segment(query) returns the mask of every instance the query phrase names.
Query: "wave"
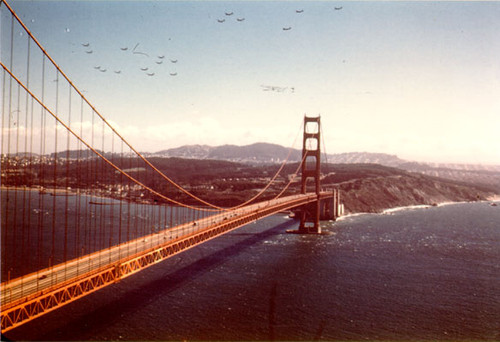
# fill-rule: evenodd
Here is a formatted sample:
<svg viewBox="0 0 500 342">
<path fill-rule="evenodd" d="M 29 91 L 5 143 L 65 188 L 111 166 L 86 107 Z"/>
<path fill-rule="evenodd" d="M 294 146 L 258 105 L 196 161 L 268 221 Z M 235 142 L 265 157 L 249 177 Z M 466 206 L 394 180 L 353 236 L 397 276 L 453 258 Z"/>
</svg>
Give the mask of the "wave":
<svg viewBox="0 0 500 342">
<path fill-rule="evenodd" d="M 360 213 L 352 213 L 346 214 L 342 216 L 336 218 L 336 221 L 340 221 L 355 217 L 361 216 L 364 215 L 374 215 L 374 213 L 362 212 L 358 212 Z"/>
<path fill-rule="evenodd" d="M 391 214 L 395 212 L 407 210 L 419 209 L 423 209 L 428 208 L 433 206 L 431 205 L 427 205 L 423 204 L 425 205 L 415 205 L 396 207 L 392 208 L 383 210 L 381 213 L 382 214 Z"/>
</svg>

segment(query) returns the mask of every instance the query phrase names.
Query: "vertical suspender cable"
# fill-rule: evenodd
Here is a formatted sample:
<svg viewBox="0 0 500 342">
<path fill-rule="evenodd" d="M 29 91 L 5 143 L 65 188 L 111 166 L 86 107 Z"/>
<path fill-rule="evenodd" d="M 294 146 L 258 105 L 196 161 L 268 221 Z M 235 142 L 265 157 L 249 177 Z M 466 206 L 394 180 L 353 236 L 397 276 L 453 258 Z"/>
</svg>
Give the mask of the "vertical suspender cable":
<svg viewBox="0 0 500 342">
<path fill-rule="evenodd" d="M 96 230 L 96 226 L 95 222 L 97 218 L 97 210 L 95 206 L 94 207 L 90 206 L 91 214 L 91 218 L 92 218 L 89 230 L 89 249 L 88 253 L 96 251 L 97 236 L 95 235 Z M 89 182 L 90 186 L 90 182 L 94 181 L 97 174 L 97 158 L 91 157 L 90 164 L 91 168 Z M 92 110 L 91 119 L 92 124 L 91 127 L 91 145 L 94 146 L 95 134 L 95 125 L 94 120 L 95 116 Z M 96 196 L 95 191 L 97 190 L 91 189 L 91 196 Z"/>
<path fill-rule="evenodd" d="M 27 180 L 29 189 L 33 183 L 33 174 L 32 170 L 33 166 L 32 159 L 32 143 L 28 148 L 28 133 L 32 138 L 32 130 L 29 129 L 30 123 L 32 128 L 32 121 L 29 120 L 29 96 L 26 91 L 25 104 L 25 131 L 24 148 L 28 155 L 29 164 L 26 166 L 28 175 Z M 23 229 L 27 226 L 27 231 L 26 244 L 27 248 L 30 249 L 31 211 L 31 200 L 32 190 L 28 189 L 24 193 L 23 216 Z M 27 42 L 26 79 L 27 87 L 29 87 L 30 81 L 30 42 L 31 40 L 28 36 Z M 24 257 L 22 262 L 26 265 L 22 273 L 23 274 L 31 272 L 31 256 L 28 249 L 26 259 Z M 23 233 L 23 244 L 25 240 Z M 27 215 L 24 209 L 26 208 L 27 210 Z M 27 222 L 24 222 L 25 218 Z"/>
<path fill-rule="evenodd" d="M 41 269 L 43 257 L 42 254 L 42 248 L 44 240 L 43 231 L 44 220 L 45 212 L 44 205 L 43 196 L 46 192 L 44 187 L 45 185 L 45 166 L 46 160 L 44 156 L 45 152 L 44 135 L 45 137 L 45 109 L 41 106 L 40 121 L 41 126 L 40 133 L 40 146 L 39 144 L 41 158 L 40 163 L 39 177 L 40 181 L 40 195 L 38 196 L 39 200 L 38 229 L 37 240 L 38 244 L 37 249 L 38 261 L 37 270 Z M 45 78 L 45 56 L 42 55 L 42 71 L 41 75 L 42 93 L 42 101 L 44 101 L 45 92 L 44 88 Z"/>
<path fill-rule="evenodd" d="M 101 251 L 104 249 L 105 243 L 104 239 L 105 239 L 104 235 L 105 225 L 105 206 L 101 205 L 99 207 L 100 211 L 99 232 L 99 265 L 101 265 L 101 259 L 102 255 Z M 104 142 L 105 138 L 104 131 L 104 123 L 103 121 L 101 131 L 101 150 L 104 155 L 105 151 L 105 147 Z M 102 178 L 105 174 L 104 163 L 99 159 L 100 169 L 99 174 Z M 103 195 L 102 189 L 99 195 L 100 201 Z M 101 177 L 101 183 L 104 182 Z"/>
<path fill-rule="evenodd" d="M 9 156 L 11 152 L 10 147 L 11 136 L 12 116 L 12 78 L 10 78 L 9 89 L 8 111 L 7 112 L 8 117 L 7 138 L 7 144 L 6 155 Z M 10 67 L 12 70 L 13 60 L 13 44 L 14 18 L 10 18 L 12 19 L 11 24 L 10 50 Z M 5 216 L 5 220 L 6 224 L 5 227 L 8 227 L 9 217 L 9 210 L 6 210 Z M 6 191 L 6 201 L 7 205 L 11 205 L 9 204 L 10 196 L 9 191 Z M 8 228 L 5 234 L 7 244 L 11 243 L 8 237 Z M 8 273 L 8 280 L 10 280 L 10 275 L 11 271 L 9 268 Z M 6 262 L 7 265 L 11 265 L 13 262 Z M 7 158 L 8 162 L 11 163 L 11 158 Z M 8 177 L 11 176 L 7 173 Z"/>
<path fill-rule="evenodd" d="M 112 246 L 113 235 L 114 219 L 114 211 L 115 207 L 112 205 L 109 206 L 110 222 L 110 227 L 108 249 Z M 114 135 L 112 135 L 111 138 L 111 149 L 112 159 L 111 159 L 113 163 L 116 163 L 115 159 L 114 140 Z M 113 173 L 110 173 L 109 178 L 109 182 L 112 186 L 111 191 L 115 191 L 116 187 L 115 186 L 114 176 Z M 110 257 L 111 259 L 111 254 Z"/>
<path fill-rule="evenodd" d="M 66 196 L 65 197 L 64 230 L 64 238 L 63 257 L 63 261 L 65 264 L 68 260 L 68 230 L 69 220 L 68 216 L 69 202 L 69 176 L 70 154 L 70 133 L 71 132 L 67 131 L 66 148 L 66 158 L 65 165 L 66 163 L 65 187 L 64 191 Z M 71 128 L 71 88 L 69 87 L 68 100 L 68 124 Z M 66 278 L 66 267 L 65 269 L 65 280 Z"/>
<path fill-rule="evenodd" d="M 122 225 L 124 213 L 123 208 L 123 195 L 124 191 L 123 182 L 123 176 L 121 173 L 119 176 L 119 195 L 120 199 L 119 203 L 118 222 L 118 245 L 121 245 L 122 239 Z M 123 158 L 123 142 L 121 142 L 120 145 L 120 167 L 122 168 L 124 167 Z M 121 248 L 119 251 L 119 259 L 121 259 Z M 129 213 L 127 213 L 128 217 Z"/>
<path fill-rule="evenodd" d="M 328 156 L 327 154 L 325 140 L 323 130 L 323 125 L 320 125 L 323 148 L 324 158 L 326 168 L 325 169 L 325 173 L 327 174 L 329 173 L 328 164 Z"/>
<path fill-rule="evenodd" d="M 57 211 L 56 212 L 57 203 L 57 199 L 56 194 L 57 190 L 56 186 L 57 182 L 57 177 L 58 149 L 57 145 L 58 143 L 58 133 L 57 135 L 58 124 L 57 120 L 54 120 L 54 144 L 53 173 L 52 188 L 53 188 L 51 193 L 53 201 L 52 208 L 52 234 L 51 241 L 52 243 L 51 248 L 51 252 L 49 264 L 50 267 L 53 267 L 55 263 L 55 234 Z M 59 86 L 58 88 L 59 81 L 59 74 L 60 73 L 56 72 L 56 79 L 55 110 L 56 114 L 59 112 L 58 107 Z"/>
<path fill-rule="evenodd" d="M 5 116 L 6 110 L 5 106 L 6 100 L 6 71 L 4 70 L 2 74 L 2 102 L 1 100 L 2 110 L 1 120 L 2 128 L 2 133 L 3 137 L 5 137 L 5 132 L 8 128 L 5 127 Z M 7 229 L 2 229 L 1 250 L 1 256 L 2 260 L 6 260 L 7 254 L 7 250 L 5 247 L 7 243 Z M 9 152 L 4 151 L 4 142 L 5 138 L 3 138 L 0 141 L 2 156 L 2 163 L 5 154 L 5 163 L 9 163 L 9 159 L 6 156 Z M 0 217 L 2 227 L 7 227 L 7 214 L 8 210 L 6 210 L 6 214 Z M 5 191 L 6 198 L 1 200 L 6 202 L 2 203 L 7 207 L 7 203 L 6 199 L 8 195 L 8 191 Z M 3 195 L 4 190 L 0 189 L 1 194 Z"/>
<path fill-rule="evenodd" d="M 80 188 L 82 185 L 82 175 L 81 170 L 83 166 L 81 153 L 82 149 L 81 142 L 77 140 L 77 148 L 78 152 L 76 164 L 76 180 L 78 188 L 77 201 L 77 209 L 76 216 L 77 218 L 75 239 L 74 240 L 74 251 L 77 258 L 83 256 L 83 253 L 80 254 L 80 238 L 82 222 L 82 219 L 86 220 L 84 215 L 87 215 L 82 213 L 82 192 Z M 83 136 L 83 101 L 81 98 L 80 103 L 80 135 Z M 79 268 L 77 272 L 79 275 Z"/>
</svg>

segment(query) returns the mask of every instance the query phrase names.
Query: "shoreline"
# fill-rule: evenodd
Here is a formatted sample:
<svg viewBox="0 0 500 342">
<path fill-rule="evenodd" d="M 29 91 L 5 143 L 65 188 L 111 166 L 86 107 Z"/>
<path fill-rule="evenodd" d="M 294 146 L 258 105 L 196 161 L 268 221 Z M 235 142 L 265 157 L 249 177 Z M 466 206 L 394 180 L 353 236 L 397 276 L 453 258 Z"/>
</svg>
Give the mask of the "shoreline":
<svg viewBox="0 0 500 342">
<path fill-rule="evenodd" d="M 71 190 L 59 188 L 46 188 L 39 186 L 32 187 L 24 186 L 9 186 L 1 185 L 0 190 L 7 190 L 28 191 L 36 191 L 51 195 L 52 194 L 56 194 L 56 193 L 72 195 L 87 194 L 87 193 L 79 191 L 80 189 L 75 190 L 71 189 Z"/>
<path fill-rule="evenodd" d="M 357 212 L 348 214 L 341 216 L 336 219 L 338 221 L 352 217 L 364 215 L 391 215 L 396 212 L 408 210 L 416 210 L 427 209 L 435 207 L 441 207 L 451 205 L 470 203 L 485 203 L 500 202 L 500 195 L 492 196 L 486 200 L 474 201 L 449 201 L 437 203 L 436 205 L 421 204 L 404 206 L 388 208 L 376 213 L 372 212 Z"/>
<path fill-rule="evenodd" d="M 151 205 L 156 205 L 153 203 L 144 203 L 136 201 L 100 195 L 90 193 L 90 190 L 78 189 L 46 188 L 39 186 L 32 187 L 22 186 L 10 186 L 0 185 L 0 191 L 33 191 L 52 196 L 79 196 L 83 195 L 88 197 L 108 200 L 119 201 Z M 472 201 L 447 201 L 434 204 L 416 204 L 404 206 L 399 206 L 383 209 L 379 212 L 353 212 L 339 217 L 335 220 L 341 220 L 345 218 L 368 214 L 381 215 L 392 215 L 393 213 L 405 210 L 427 209 L 433 207 L 439 207 L 443 206 L 463 203 L 500 202 L 500 194 L 496 194 L 488 197 L 486 200 Z M 103 205 L 110 204 L 116 204 L 114 203 L 108 203 L 104 202 L 102 203 L 94 203 Z"/>
<path fill-rule="evenodd" d="M 75 196 L 86 196 L 92 198 L 119 201 L 123 200 L 126 201 L 125 199 L 120 199 L 112 197 L 94 194 L 90 193 L 90 191 L 79 189 L 70 189 L 54 188 L 32 187 L 6 186 L 2 185 L 0 187 L 0 191 L 22 191 L 29 192 L 31 191 L 36 192 L 41 195 L 58 196 L 68 196 L 66 197 Z M 109 204 L 108 202 L 104 204 Z"/>
</svg>

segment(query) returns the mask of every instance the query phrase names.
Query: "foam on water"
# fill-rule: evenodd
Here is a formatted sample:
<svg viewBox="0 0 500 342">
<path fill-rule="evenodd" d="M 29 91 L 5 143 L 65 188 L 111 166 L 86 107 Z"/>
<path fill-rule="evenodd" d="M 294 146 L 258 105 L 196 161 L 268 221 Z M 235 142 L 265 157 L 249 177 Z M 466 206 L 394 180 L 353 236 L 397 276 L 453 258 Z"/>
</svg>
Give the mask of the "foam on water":
<svg viewBox="0 0 500 342">
<path fill-rule="evenodd" d="M 387 209 L 382 212 L 382 214 L 391 214 L 396 212 L 410 210 L 423 209 L 431 207 L 430 205 L 413 205 L 409 206 L 406 206 L 398 207 Z"/>
</svg>

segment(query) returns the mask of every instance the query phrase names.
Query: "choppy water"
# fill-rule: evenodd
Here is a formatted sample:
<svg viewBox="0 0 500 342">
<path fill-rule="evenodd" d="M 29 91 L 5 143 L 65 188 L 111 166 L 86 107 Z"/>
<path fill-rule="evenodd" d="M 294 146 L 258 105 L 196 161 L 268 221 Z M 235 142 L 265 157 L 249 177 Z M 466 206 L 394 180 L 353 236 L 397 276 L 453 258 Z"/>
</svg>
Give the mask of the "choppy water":
<svg viewBox="0 0 500 342">
<path fill-rule="evenodd" d="M 329 233 L 321 236 L 286 235 L 285 230 L 296 227 L 296 222 L 280 214 L 247 226 L 176 256 L 8 333 L 9 338 L 31 340 L 315 340 L 472 340 L 500 340 L 500 206 L 495 207 L 485 203 L 465 203 L 437 207 L 402 210 L 383 215 L 368 214 L 350 217 L 334 223 L 325 223 L 324 230 Z"/>
</svg>

